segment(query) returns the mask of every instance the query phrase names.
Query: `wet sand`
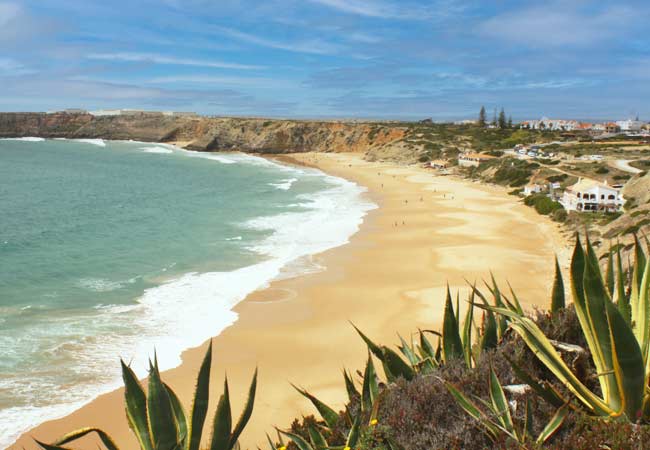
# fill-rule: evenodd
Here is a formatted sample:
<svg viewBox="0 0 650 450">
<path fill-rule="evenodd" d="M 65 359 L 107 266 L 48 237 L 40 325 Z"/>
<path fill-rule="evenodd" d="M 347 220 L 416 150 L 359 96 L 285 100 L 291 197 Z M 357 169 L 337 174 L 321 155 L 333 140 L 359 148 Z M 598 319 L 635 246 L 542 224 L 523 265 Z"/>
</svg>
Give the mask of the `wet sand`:
<svg viewBox="0 0 650 450">
<path fill-rule="evenodd" d="M 420 327 L 436 328 L 440 325 L 447 282 L 464 297 L 468 290 L 465 281 L 488 279 L 490 269 L 500 283 L 509 280 L 525 307 L 548 307 L 553 274 L 553 255 L 558 252 L 563 267 L 568 264 L 569 248 L 557 225 L 519 202 L 502 188 L 477 184 L 450 176 L 438 176 L 426 169 L 363 161 L 361 154 L 322 154 L 305 153 L 280 158 L 287 162 L 315 166 L 330 174 L 348 179 L 368 188 L 368 196 L 380 207 L 369 213 L 359 231 L 348 244 L 315 256 L 314 261 L 326 269 L 320 272 L 274 282 L 266 289 L 255 292 L 235 307 L 239 320 L 215 338 L 210 412 L 222 391 L 224 372 L 228 373 L 234 419 L 239 416 L 253 371 L 260 367 L 258 394 L 252 419 L 241 440 L 244 449 L 265 444 L 265 432 L 273 433 L 273 426 L 288 427 L 294 418 L 315 412 L 309 403 L 290 387 L 290 382 L 304 387 L 332 406 L 342 407 L 346 397 L 342 368 L 357 369 L 364 365 L 366 348 L 349 322 L 353 322 L 377 342 L 392 346 L 398 342 L 397 333 L 408 337 Z M 80 427 L 97 426 L 109 432 L 123 449 L 138 448 L 125 419 L 122 390 L 102 396 L 67 417 L 42 424 L 22 437 L 12 448 L 36 448 L 30 436 L 47 442 Z M 164 372 L 163 379 L 173 387 L 188 409 L 191 402 L 197 371 L 205 350 L 204 346 L 184 352 L 181 367 Z M 99 441 L 94 436 L 80 440 L 74 448 L 96 449 Z"/>
</svg>

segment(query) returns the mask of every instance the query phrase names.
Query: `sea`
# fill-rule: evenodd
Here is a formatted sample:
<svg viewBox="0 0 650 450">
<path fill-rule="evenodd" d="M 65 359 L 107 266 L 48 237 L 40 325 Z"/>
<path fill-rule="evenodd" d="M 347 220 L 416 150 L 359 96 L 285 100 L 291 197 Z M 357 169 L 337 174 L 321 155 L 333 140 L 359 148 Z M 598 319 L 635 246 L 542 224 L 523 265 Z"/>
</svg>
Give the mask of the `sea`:
<svg viewBox="0 0 650 450">
<path fill-rule="evenodd" d="M 311 168 L 292 167 L 247 154 L 191 152 L 169 145 L 127 141 L 81 140 L 47 140 L 39 138 L 0 139 L 0 448 L 7 447 L 22 433 L 44 421 L 66 415 L 96 397 L 121 385 L 119 357 L 130 363 L 138 375 L 145 377 L 148 358 L 156 352 L 161 368 L 168 369 L 179 365 L 181 352 L 217 334 L 238 320 L 232 306 L 273 280 L 322 270 L 312 255 L 346 244 L 374 205 L 358 185 Z"/>
</svg>

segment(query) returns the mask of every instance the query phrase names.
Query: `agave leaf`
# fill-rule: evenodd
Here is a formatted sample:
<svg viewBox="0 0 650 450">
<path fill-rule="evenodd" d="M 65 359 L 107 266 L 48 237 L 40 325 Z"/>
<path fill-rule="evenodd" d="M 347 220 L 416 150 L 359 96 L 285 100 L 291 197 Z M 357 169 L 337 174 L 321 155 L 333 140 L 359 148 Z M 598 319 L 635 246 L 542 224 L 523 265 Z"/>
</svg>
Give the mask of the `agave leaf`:
<svg viewBox="0 0 650 450">
<path fill-rule="evenodd" d="M 650 359 L 648 355 L 650 343 L 650 300 L 649 296 L 650 282 L 650 263 L 646 263 L 641 280 L 638 298 L 635 309 L 632 313 L 632 318 L 634 325 L 634 333 L 640 347 L 645 362 L 650 374 Z"/>
<path fill-rule="evenodd" d="M 256 369 L 250 386 L 248 395 L 245 407 L 233 431 L 231 436 L 230 443 L 231 448 L 235 446 L 240 436 L 251 417 L 253 410 L 256 391 L 258 374 L 258 370 Z"/>
<path fill-rule="evenodd" d="M 110 436 L 101 429 L 95 428 L 89 427 L 91 428 L 83 428 L 67 434 L 56 441 L 51 445 L 55 447 L 64 445 L 68 443 L 78 439 L 90 433 L 95 432 L 99 437 L 102 442 L 107 449 L 108 450 L 118 450 L 117 446 Z"/>
<path fill-rule="evenodd" d="M 472 305 L 481 307 L 484 311 L 482 318 L 482 338 L 480 342 L 480 350 L 483 351 L 496 347 L 498 343 L 497 321 L 493 313 L 489 307 L 489 304 L 486 299 L 480 291 L 474 288 L 473 292 L 477 295 L 483 304 L 483 308 L 476 303 Z"/>
<path fill-rule="evenodd" d="M 447 295 L 445 305 L 443 322 L 442 337 L 443 358 L 445 362 L 449 361 L 456 358 L 462 358 L 464 353 L 461 338 L 459 332 L 459 326 L 454 311 L 451 299 L 451 295 L 449 290 L 449 286 L 447 286 Z"/>
<path fill-rule="evenodd" d="M 383 354 L 380 347 L 377 345 L 372 341 L 364 334 L 353 324 L 352 325 L 367 345 L 370 350 L 377 358 L 381 360 L 383 358 Z"/>
<path fill-rule="evenodd" d="M 519 314 L 523 315 L 524 313 L 523 309 L 518 299 L 518 298 L 509 282 L 508 281 L 508 286 L 512 297 L 515 308 L 515 312 L 519 313 Z"/>
<path fill-rule="evenodd" d="M 142 450 L 153 450 L 153 445 L 149 428 L 147 414 L 147 399 L 143 389 L 140 383 L 132 370 L 121 360 L 122 375 L 125 387 L 125 395 L 126 413 L 129 424 L 131 428 L 134 432 Z"/>
<path fill-rule="evenodd" d="M 436 351 L 428 339 L 427 339 L 422 330 L 419 330 L 420 342 L 421 355 L 423 359 L 427 357 L 435 358 Z"/>
<path fill-rule="evenodd" d="M 349 402 L 353 402 L 354 399 L 359 398 L 361 394 L 360 394 L 355 385 L 353 380 L 347 370 L 344 369 L 343 371 L 346 389 L 348 396 Z"/>
<path fill-rule="evenodd" d="M 419 359 L 409 344 L 404 340 L 402 336 L 398 334 L 399 339 L 400 337 L 401 344 L 398 348 L 404 355 L 408 360 L 412 366 L 415 366 L 419 363 Z"/>
<path fill-rule="evenodd" d="M 266 434 L 267 440 L 269 444 L 270 448 L 270 450 L 277 450 L 275 444 L 267 432 Z"/>
<path fill-rule="evenodd" d="M 596 332 L 592 318 L 589 313 L 585 293 L 585 286 L 584 279 L 588 264 L 578 235 L 576 235 L 576 242 L 571 263 L 571 285 L 576 313 L 582 330 L 593 358 L 597 373 L 605 373 L 611 370 L 611 363 L 609 366 L 604 358 Z M 602 377 L 598 377 L 605 400 L 609 398 L 609 387 L 611 380 L 609 381 Z M 605 330 L 606 338 L 609 339 L 609 332 Z M 596 292 L 595 298 L 602 298 Z M 602 329 L 602 316 L 600 316 L 601 323 L 600 324 Z M 592 291 L 597 289 L 592 286 Z M 592 268 L 590 274 L 594 272 Z"/>
<path fill-rule="evenodd" d="M 509 316 L 511 326 L 522 338 L 526 343 L 529 348 L 546 367 L 586 406 L 600 415 L 610 415 L 613 411 L 604 401 L 583 385 L 564 362 L 559 354 L 548 339 L 539 328 L 535 322 L 528 318 L 519 315 L 507 309 L 487 306 L 479 306 L 482 308 L 490 308 L 497 313 Z"/>
<path fill-rule="evenodd" d="M 498 419 L 503 428 L 507 429 L 511 434 L 516 435 L 516 433 L 510 412 L 508 402 L 502 387 L 493 369 L 490 367 L 489 389 L 493 410 L 497 413 Z"/>
<path fill-rule="evenodd" d="M 607 305 L 612 303 L 607 294 L 600 271 L 597 257 L 589 240 L 587 240 L 587 249 L 583 282 L 585 301 L 589 321 L 595 340 L 595 346 L 592 350 L 592 355 L 597 368 L 603 368 L 597 372 L 603 374 L 599 378 L 605 401 L 614 410 L 619 410 L 622 402 L 621 394 L 614 373 L 611 372 L 613 368 L 612 346 L 607 315 Z M 596 363 L 597 358 L 600 362 Z"/>
<path fill-rule="evenodd" d="M 388 370 L 394 380 L 400 377 L 402 377 L 407 380 L 412 380 L 415 376 L 415 372 L 412 367 L 407 364 L 397 353 L 385 346 L 381 348 L 384 356 L 383 360 L 385 372 L 387 368 Z"/>
<path fill-rule="evenodd" d="M 378 394 L 378 388 L 375 368 L 371 357 L 369 353 L 364 375 L 361 397 L 361 404 L 363 412 L 371 410 L 376 398 Z"/>
<path fill-rule="evenodd" d="M 568 414 L 569 410 L 569 405 L 567 404 L 561 408 L 557 410 L 557 411 L 536 439 L 536 443 L 540 445 L 544 443 L 557 431 L 564 421 Z"/>
<path fill-rule="evenodd" d="M 293 441 L 293 442 L 299 449 L 300 450 L 315 450 L 305 439 L 298 435 L 290 432 L 286 432 L 281 430 L 277 430 L 286 436 Z"/>
<path fill-rule="evenodd" d="M 327 441 L 317 428 L 311 425 L 308 428 L 309 436 L 315 450 L 323 450 L 327 449 L 328 445 Z"/>
<path fill-rule="evenodd" d="M 147 408 L 149 419 L 149 424 L 153 440 L 154 448 L 160 450 L 173 449 L 178 442 L 177 427 L 170 398 L 161 380 L 157 362 L 154 358 L 154 364 L 150 364 L 150 368 L 147 403 Z"/>
<path fill-rule="evenodd" d="M 465 361 L 467 367 L 470 368 L 472 367 L 472 338 L 471 334 L 473 321 L 474 299 L 474 292 L 472 289 L 470 296 L 466 314 L 463 327 L 462 340 L 461 338 L 462 343 Z"/>
<path fill-rule="evenodd" d="M 231 450 L 230 442 L 232 426 L 232 418 L 227 377 L 224 382 L 224 391 L 219 400 L 213 423 L 213 429 L 210 450 Z"/>
<path fill-rule="evenodd" d="M 625 286 L 625 273 L 623 268 L 621 252 L 619 247 L 617 251 L 617 281 L 616 285 L 617 297 L 617 305 L 621 313 L 627 322 L 631 325 L 631 312 L 630 299 L 626 293 Z"/>
<path fill-rule="evenodd" d="M 44 443 L 40 441 L 36 440 L 34 441 L 41 447 L 46 450 L 70 450 L 69 448 L 53 445 Z"/>
<path fill-rule="evenodd" d="M 486 285 L 492 294 L 494 298 L 494 305 L 497 307 L 505 307 L 502 297 L 494 276 L 492 272 L 490 272 L 491 277 L 492 287 L 490 287 L 486 282 Z M 496 318 L 497 322 L 498 339 L 501 339 L 504 335 L 507 329 L 507 320 L 505 316 L 499 316 Z"/>
<path fill-rule="evenodd" d="M 608 253 L 606 271 L 606 277 L 605 275 L 607 289 L 611 298 L 613 298 L 614 294 L 615 285 L 614 262 L 613 253 L 611 249 Z"/>
<path fill-rule="evenodd" d="M 361 415 L 357 415 L 357 416 L 347 437 L 346 443 L 346 447 L 350 448 L 354 448 L 357 444 L 360 436 Z"/>
<path fill-rule="evenodd" d="M 558 260 L 556 255 L 555 260 L 555 275 L 552 292 L 551 311 L 553 314 L 561 309 L 565 308 L 565 302 L 564 285 L 561 271 Z"/>
<path fill-rule="evenodd" d="M 187 441 L 187 450 L 199 450 L 202 434 L 207 412 L 209 400 L 209 392 L 210 376 L 212 356 L 212 341 L 210 341 L 203 360 L 199 370 L 194 397 L 190 420 L 189 435 Z"/>
<path fill-rule="evenodd" d="M 175 419 L 175 422 L 177 426 L 178 443 L 181 444 L 178 450 L 185 448 L 186 440 L 188 432 L 186 414 L 179 399 L 173 390 L 165 383 L 162 384 L 166 390 L 169 397 Z"/>
<path fill-rule="evenodd" d="M 496 425 L 486 418 L 483 412 L 470 400 L 456 388 L 451 384 L 445 381 L 445 385 L 456 401 L 459 406 L 468 414 L 476 420 L 480 422 L 488 433 L 488 434 L 493 440 L 497 437 L 499 429 Z"/>
<path fill-rule="evenodd" d="M 338 413 L 333 409 L 305 390 L 298 387 L 292 384 L 293 387 L 302 395 L 311 401 L 311 402 L 318 411 L 321 416 L 326 423 L 329 428 L 333 429 L 336 425 L 338 423 L 339 417 Z"/>
<path fill-rule="evenodd" d="M 643 401 L 645 390 L 645 366 L 641 351 L 633 333 L 616 307 L 608 302 L 607 313 L 610 326 L 610 336 L 612 345 L 613 363 L 613 369 L 621 399 L 620 412 L 625 414 L 630 422 L 636 422 L 642 413 Z"/>
<path fill-rule="evenodd" d="M 524 443 L 530 438 L 532 438 L 533 434 L 533 415 L 531 402 L 529 397 L 527 397 L 526 400 L 525 414 L 524 427 L 522 435 L 522 443 Z"/>
</svg>

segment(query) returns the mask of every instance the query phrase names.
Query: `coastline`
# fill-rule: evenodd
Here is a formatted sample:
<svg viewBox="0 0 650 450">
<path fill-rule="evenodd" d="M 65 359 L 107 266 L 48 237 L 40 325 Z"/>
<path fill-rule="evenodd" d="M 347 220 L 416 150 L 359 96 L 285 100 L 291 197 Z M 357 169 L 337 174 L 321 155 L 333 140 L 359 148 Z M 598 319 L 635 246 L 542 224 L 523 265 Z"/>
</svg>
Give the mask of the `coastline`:
<svg viewBox="0 0 650 450">
<path fill-rule="evenodd" d="M 423 169 L 363 161 L 360 154 L 307 154 L 279 158 L 282 162 L 308 165 L 367 187 L 371 198 L 381 208 L 369 212 L 359 230 L 346 245 L 329 250 L 313 258 L 327 269 L 321 272 L 273 282 L 268 288 L 253 293 L 235 307 L 240 319 L 214 339 L 214 357 L 211 410 L 221 392 L 224 371 L 228 371 L 234 415 L 239 415 L 250 378 L 257 364 L 260 368 L 259 391 L 251 423 L 242 438 L 243 447 L 255 447 L 275 425 L 283 427 L 300 414 L 312 414 L 314 409 L 289 386 L 290 381 L 303 386 L 333 406 L 340 407 L 345 397 L 341 373 L 342 366 L 354 370 L 362 365 L 367 350 L 347 321 L 352 321 L 374 339 L 390 346 L 397 342 L 397 332 L 407 337 L 420 326 L 434 327 L 440 324 L 446 282 L 463 294 L 466 290 L 463 278 L 480 280 L 488 276 L 491 268 L 499 282 L 510 280 L 525 306 L 547 308 L 552 278 L 552 253 L 558 252 L 563 267 L 568 260 L 568 247 L 558 231 L 558 226 L 508 197 L 503 188 L 474 184 L 466 180 L 437 176 Z M 49 441 L 64 433 L 83 426 L 100 426 L 128 449 L 134 444 L 124 417 L 121 389 L 102 396 L 65 418 L 45 423 L 23 436 L 12 448 L 35 448 L 29 436 Z M 186 404 L 190 403 L 196 375 L 205 345 L 183 352 L 181 366 L 162 375 Z M 94 436 L 84 440 L 79 448 L 96 448 Z"/>
</svg>

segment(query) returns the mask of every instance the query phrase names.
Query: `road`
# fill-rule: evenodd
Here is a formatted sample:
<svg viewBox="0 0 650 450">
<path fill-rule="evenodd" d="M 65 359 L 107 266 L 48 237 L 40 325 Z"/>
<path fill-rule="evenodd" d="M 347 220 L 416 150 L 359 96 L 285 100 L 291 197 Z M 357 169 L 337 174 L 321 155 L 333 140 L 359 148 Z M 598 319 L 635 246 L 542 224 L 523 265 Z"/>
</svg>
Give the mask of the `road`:
<svg viewBox="0 0 650 450">
<path fill-rule="evenodd" d="M 612 160 L 614 161 L 609 161 L 610 166 L 611 166 L 620 170 L 633 174 L 637 174 L 643 171 L 639 169 L 629 165 L 630 161 L 628 160 Z"/>
</svg>

